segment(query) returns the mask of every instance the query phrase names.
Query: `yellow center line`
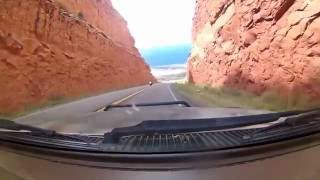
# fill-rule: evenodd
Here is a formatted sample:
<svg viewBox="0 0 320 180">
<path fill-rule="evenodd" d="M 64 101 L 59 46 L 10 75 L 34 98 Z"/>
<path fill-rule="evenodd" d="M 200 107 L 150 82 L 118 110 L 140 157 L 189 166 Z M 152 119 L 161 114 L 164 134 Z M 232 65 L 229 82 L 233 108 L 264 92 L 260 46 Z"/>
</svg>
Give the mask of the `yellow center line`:
<svg viewBox="0 0 320 180">
<path fill-rule="evenodd" d="M 113 105 L 117 105 L 135 96 L 139 94 L 145 90 L 147 88 L 145 88 L 139 91 L 129 95 L 123 98 L 112 103 L 110 104 Z M 104 107 L 97 110 L 94 112 L 100 112 L 104 111 L 105 107 L 104 105 Z"/>
<path fill-rule="evenodd" d="M 139 94 L 145 90 L 146 89 L 143 89 L 139 91 L 130 95 L 119 100 L 112 103 L 111 105 L 117 105 L 135 96 Z"/>
</svg>

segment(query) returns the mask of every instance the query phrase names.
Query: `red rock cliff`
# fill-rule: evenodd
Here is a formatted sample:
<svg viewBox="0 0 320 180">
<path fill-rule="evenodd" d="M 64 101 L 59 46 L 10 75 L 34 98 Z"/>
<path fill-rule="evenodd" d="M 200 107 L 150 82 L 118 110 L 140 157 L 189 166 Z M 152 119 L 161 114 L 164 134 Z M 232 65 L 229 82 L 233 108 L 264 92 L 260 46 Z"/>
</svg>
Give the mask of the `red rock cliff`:
<svg viewBox="0 0 320 180">
<path fill-rule="evenodd" d="M 0 2 L 0 112 L 10 112 L 20 110 L 33 104 L 42 103 L 49 99 L 60 97 L 78 96 L 87 93 L 101 92 L 110 89 L 120 88 L 135 85 L 143 84 L 153 79 L 149 67 L 145 64 L 138 51 L 134 46 L 134 41 L 127 28 L 125 20 L 113 8 L 110 0 L 35 0 L 6 0 Z"/>
<path fill-rule="evenodd" d="M 214 0 L 197 0 L 196 13 L 194 18 L 193 37 L 193 49 L 188 64 L 188 77 L 189 81 L 201 84 L 207 84 L 217 87 L 221 87 L 226 86 L 250 91 L 259 94 L 268 90 L 278 91 L 284 95 L 288 95 L 296 93 L 303 92 L 314 97 L 320 97 L 320 0 Z"/>
</svg>

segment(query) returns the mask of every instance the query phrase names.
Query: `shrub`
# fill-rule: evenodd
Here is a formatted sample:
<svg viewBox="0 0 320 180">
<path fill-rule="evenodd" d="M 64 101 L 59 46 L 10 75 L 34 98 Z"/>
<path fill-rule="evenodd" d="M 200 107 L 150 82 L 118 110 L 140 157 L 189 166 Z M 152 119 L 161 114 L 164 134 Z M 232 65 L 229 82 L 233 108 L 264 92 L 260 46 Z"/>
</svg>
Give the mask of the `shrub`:
<svg viewBox="0 0 320 180">
<path fill-rule="evenodd" d="M 82 12 L 78 12 L 77 16 L 79 17 L 77 18 L 84 19 L 84 14 Z"/>
</svg>

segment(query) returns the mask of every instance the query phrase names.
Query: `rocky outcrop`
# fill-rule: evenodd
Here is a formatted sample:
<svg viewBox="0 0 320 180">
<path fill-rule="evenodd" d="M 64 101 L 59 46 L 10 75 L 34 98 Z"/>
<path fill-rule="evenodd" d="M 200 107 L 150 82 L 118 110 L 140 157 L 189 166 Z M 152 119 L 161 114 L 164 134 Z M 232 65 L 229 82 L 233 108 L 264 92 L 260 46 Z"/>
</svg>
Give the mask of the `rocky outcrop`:
<svg viewBox="0 0 320 180">
<path fill-rule="evenodd" d="M 320 92 L 320 7 L 320 0 L 218 0 L 214 1 L 210 0 L 197 0 L 196 13 L 194 18 L 193 35 L 193 48 L 188 63 L 188 78 L 190 82 L 201 84 L 208 84 L 214 87 L 228 87 L 237 88 L 250 91 L 259 94 L 268 91 L 275 91 L 287 96 L 298 93 L 320 98 Z"/>
<path fill-rule="evenodd" d="M 0 2 L 0 112 L 9 112 L 22 110 L 36 104 L 42 103 L 48 100 L 64 97 L 77 96 L 89 93 L 96 93 L 108 90 L 143 84 L 153 79 L 149 67 L 145 64 L 138 51 L 134 46 L 134 41 L 128 31 L 125 20 L 112 8 L 110 0 L 27 0 L 6 0 Z"/>
<path fill-rule="evenodd" d="M 116 43 L 120 44 L 133 51 L 137 51 L 134 45 L 134 40 L 129 31 L 127 27 L 127 23 L 117 11 L 112 7 L 111 0 L 80 0 L 82 1 L 76 0 L 56 0 L 59 6 L 63 8 L 89 23 L 95 27 L 101 30 Z"/>
</svg>

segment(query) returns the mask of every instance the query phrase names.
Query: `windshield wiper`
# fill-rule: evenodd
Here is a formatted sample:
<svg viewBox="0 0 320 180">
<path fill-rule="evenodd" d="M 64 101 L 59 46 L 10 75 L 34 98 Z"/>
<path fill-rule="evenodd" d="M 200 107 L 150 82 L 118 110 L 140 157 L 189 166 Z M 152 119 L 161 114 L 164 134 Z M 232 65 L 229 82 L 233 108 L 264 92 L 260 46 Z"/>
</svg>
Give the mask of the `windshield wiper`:
<svg viewBox="0 0 320 180">
<path fill-rule="evenodd" d="M 81 142 L 87 143 L 86 139 L 82 138 L 78 138 L 77 136 L 73 136 L 68 134 L 62 134 L 57 132 L 53 130 L 45 129 L 28 125 L 20 124 L 15 122 L 11 120 L 4 119 L 0 119 L 0 131 L 1 133 L 1 129 L 18 132 L 21 131 L 26 131 L 32 135 L 37 137 L 38 136 L 49 138 L 63 138 L 76 141 Z"/>
<path fill-rule="evenodd" d="M 13 121 L 5 119 L 0 119 L 0 129 L 4 129 L 14 131 L 29 131 L 33 134 L 40 134 L 50 136 L 52 136 L 56 134 L 56 132 L 52 130 L 44 129 L 27 125 L 17 123 Z"/>
<path fill-rule="evenodd" d="M 264 134 L 269 132 L 277 128 L 281 127 L 285 127 L 294 128 L 299 125 L 314 123 L 319 123 L 320 121 L 320 109 L 314 109 L 316 110 L 312 110 L 305 112 L 299 113 L 299 114 L 282 117 L 281 117 L 274 123 L 268 126 L 255 131 L 250 135 L 247 135 L 242 138 L 245 140 L 249 140 L 262 136 L 264 136 Z"/>
</svg>

